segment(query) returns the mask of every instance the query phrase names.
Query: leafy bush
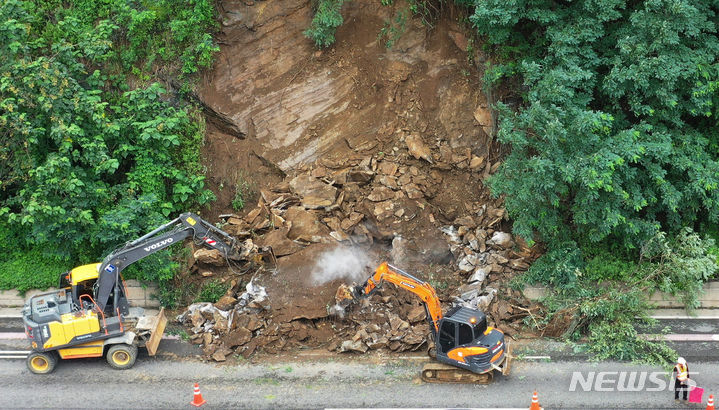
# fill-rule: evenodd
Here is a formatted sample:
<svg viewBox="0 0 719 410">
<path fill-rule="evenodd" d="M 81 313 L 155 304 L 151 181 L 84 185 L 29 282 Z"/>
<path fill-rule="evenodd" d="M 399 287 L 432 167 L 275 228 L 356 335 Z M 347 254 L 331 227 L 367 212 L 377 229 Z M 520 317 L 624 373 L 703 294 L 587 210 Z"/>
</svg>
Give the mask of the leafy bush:
<svg viewBox="0 0 719 410">
<path fill-rule="evenodd" d="M 218 280 L 213 280 L 211 281 L 207 281 L 203 283 L 199 293 L 195 299 L 195 302 L 206 302 L 215 303 L 226 293 L 229 288 L 229 284 L 226 284 Z"/>
<path fill-rule="evenodd" d="M 305 36 L 313 40 L 318 48 L 325 48 L 335 43 L 335 33 L 337 29 L 343 22 L 343 18 L 341 14 L 341 10 L 342 4 L 347 0 L 318 0 L 315 6 L 315 13 L 311 25 L 304 33 Z"/>
<path fill-rule="evenodd" d="M 244 208 L 245 204 L 256 196 L 256 185 L 249 179 L 245 173 L 239 172 L 236 177 L 235 194 L 231 204 L 234 210 L 238 211 Z"/>
<path fill-rule="evenodd" d="M 716 258 L 707 251 L 715 245 L 713 239 L 701 239 L 699 235 L 688 229 L 684 229 L 670 240 L 662 232 L 643 244 L 635 263 L 630 256 L 612 253 L 608 247 L 601 248 L 597 246 L 583 253 L 591 256 L 583 268 L 571 271 L 571 280 L 555 280 L 552 294 L 543 301 L 547 309 L 546 315 L 542 324 L 546 325 L 556 319 L 562 321 L 569 317 L 572 321 L 565 334 L 569 338 L 578 339 L 585 334 L 589 335 L 587 351 L 595 355 L 595 359 L 639 360 L 652 363 L 658 363 L 673 359 L 674 353 L 663 343 L 639 338 L 634 326 L 637 321 L 652 323 L 645 313 L 650 306 L 649 297 L 655 290 L 678 295 L 689 310 L 697 306 L 703 282 L 718 270 Z M 567 275 L 539 276 L 554 262 L 548 262 L 546 266 L 542 263 L 533 265 L 526 277 L 530 280 L 540 279 L 549 283 L 556 277 L 564 279 Z M 551 252 L 544 256 L 553 258 Z M 557 261 L 568 259 L 560 256 Z M 561 262 L 555 262 L 559 267 Z"/>
<path fill-rule="evenodd" d="M 377 36 L 379 40 L 385 39 L 385 48 L 391 49 L 394 44 L 402 35 L 406 30 L 406 23 L 409 12 L 403 8 L 396 13 L 394 20 L 387 20 Z"/>
<path fill-rule="evenodd" d="M 0 111 L 0 127 L 3 131 L 0 150 L 0 226 L 12 227 L 15 249 L 22 258 L 0 259 L 0 272 L 14 272 L 14 278 L 0 283 L 0 287 L 21 286 L 25 278 L 39 278 L 38 271 L 72 262 L 74 266 L 99 260 L 102 254 L 166 221 L 170 215 L 212 201 L 212 193 L 205 189 L 198 150 L 205 131 L 194 108 L 169 98 L 164 87 L 151 81 L 154 71 L 185 75 L 210 64 L 214 45 L 208 32 L 216 26 L 212 4 L 204 0 L 133 2 L 110 0 L 98 3 L 82 0 L 70 3 L 9 0 L 0 4 Z M 136 270 L 136 277 L 161 279 L 169 274 L 167 254 L 159 254 L 137 266 L 153 266 L 145 274 Z M 128 79 L 140 75 L 141 83 Z"/>
</svg>

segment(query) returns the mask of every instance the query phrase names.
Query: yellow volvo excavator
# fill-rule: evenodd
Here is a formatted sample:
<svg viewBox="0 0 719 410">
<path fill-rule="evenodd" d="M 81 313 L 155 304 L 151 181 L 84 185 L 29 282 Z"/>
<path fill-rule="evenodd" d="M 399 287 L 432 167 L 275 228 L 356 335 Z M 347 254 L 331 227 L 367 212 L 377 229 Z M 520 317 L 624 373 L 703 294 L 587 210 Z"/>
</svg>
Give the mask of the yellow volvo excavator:
<svg viewBox="0 0 719 410">
<path fill-rule="evenodd" d="M 111 252 L 102 262 L 77 267 L 61 275 L 59 290 L 36 295 L 27 300 L 22 310 L 25 332 L 33 348 L 27 359 L 28 367 L 32 373 L 45 374 L 53 371 L 59 358 L 65 359 L 105 356 L 111 367 L 118 369 L 126 369 L 134 366 L 138 347 L 146 347 L 150 356 L 155 354 L 167 322 L 162 309 L 158 315 L 153 317 L 141 317 L 132 325 L 128 319 L 129 305 L 121 271 L 132 263 L 190 237 L 197 243 L 220 251 L 229 259 L 236 259 L 239 253 L 234 238 L 192 213 L 184 213 L 177 218 Z"/>
<path fill-rule="evenodd" d="M 380 265 L 373 274 L 362 285 L 356 286 L 350 291 L 349 298 L 367 297 L 386 281 L 415 294 L 424 302 L 435 346 L 431 355 L 442 363 L 427 363 L 422 370 L 422 380 L 429 382 L 450 382 L 487 384 L 491 382 L 495 370 L 505 375 L 509 373 L 511 356 L 509 346 L 500 330 L 487 325 L 486 315 L 480 310 L 457 306 L 443 314 L 438 296 L 431 285 L 385 262 Z"/>
</svg>

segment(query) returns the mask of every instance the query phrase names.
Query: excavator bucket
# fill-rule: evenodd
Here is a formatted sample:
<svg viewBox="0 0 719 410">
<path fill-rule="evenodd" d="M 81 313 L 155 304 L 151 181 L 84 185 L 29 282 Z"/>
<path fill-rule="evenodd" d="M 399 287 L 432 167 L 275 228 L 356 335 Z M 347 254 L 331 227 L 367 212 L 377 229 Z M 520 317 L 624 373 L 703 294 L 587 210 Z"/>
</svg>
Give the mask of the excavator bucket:
<svg viewBox="0 0 719 410">
<path fill-rule="evenodd" d="M 341 284 L 338 288 L 336 292 L 335 299 L 336 303 L 343 306 L 346 306 L 353 302 L 356 298 L 355 291 L 354 293 L 353 288 L 345 284 Z"/>
<path fill-rule="evenodd" d="M 156 352 L 161 339 L 164 333 L 167 322 L 167 319 L 164 313 L 164 306 L 157 316 L 153 318 L 155 322 L 151 324 L 150 331 L 150 339 L 147 341 L 146 346 L 149 356 L 154 356 Z"/>
</svg>

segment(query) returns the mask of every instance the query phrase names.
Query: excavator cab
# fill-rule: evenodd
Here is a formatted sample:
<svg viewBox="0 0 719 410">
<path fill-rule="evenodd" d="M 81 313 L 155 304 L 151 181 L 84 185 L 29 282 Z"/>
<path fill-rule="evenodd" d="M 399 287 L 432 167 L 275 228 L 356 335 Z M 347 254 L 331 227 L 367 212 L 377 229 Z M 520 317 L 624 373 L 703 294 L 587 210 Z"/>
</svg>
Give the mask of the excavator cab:
<svg viewBox="0 0 719 410">
<path fill-rule="evenodd" d="M 475 373 L 485 373 L 496 369 L 500 370 L 505 358 L 505 350 L 504 335 L 500 330 L 487 326 L 486 316 L 482 311 L 460 306 L 450 310 L 439 322 L 439 331 L 436 338 L 437 359 L 442 362 L 459 367 L 465 368 Z"/>
</svg>

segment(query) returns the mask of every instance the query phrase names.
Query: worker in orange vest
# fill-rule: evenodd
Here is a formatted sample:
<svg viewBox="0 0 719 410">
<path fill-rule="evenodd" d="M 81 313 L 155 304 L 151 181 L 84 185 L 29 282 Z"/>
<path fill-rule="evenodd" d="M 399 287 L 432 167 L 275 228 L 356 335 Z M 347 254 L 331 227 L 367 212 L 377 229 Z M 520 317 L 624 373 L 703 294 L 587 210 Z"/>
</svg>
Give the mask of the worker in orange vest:
<svg viewBox="0 0 719 410">
<path fill-rule="evenodd" d="M 683 391 L 683 400 L 687 401 L 688 390 L 689 371 L 687 363 L 683 357 L 679 357 L 673 371 L 675 374 L 676 372 L 674 388 L 675 392 L 675 401 L 678 402 L 679 400 L 679 390 Z"/>
</svg>

